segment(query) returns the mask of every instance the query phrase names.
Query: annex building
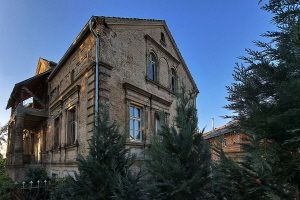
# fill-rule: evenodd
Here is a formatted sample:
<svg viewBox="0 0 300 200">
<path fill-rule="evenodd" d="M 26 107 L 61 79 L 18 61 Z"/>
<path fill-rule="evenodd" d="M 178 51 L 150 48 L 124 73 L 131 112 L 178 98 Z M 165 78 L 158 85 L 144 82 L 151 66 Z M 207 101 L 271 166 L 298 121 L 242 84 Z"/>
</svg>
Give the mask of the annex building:
<svg viewBox="0 0 300 200">
<path fill-rule="evenodd" d="M 105 101 L 109 106 L 111 119 L 117 121 L 121 131 L 127 138 L 126 144 L 137 157 L 138 162 L 144 160 L 146 156 L 143 150 L 149 146 L 151 137 L 160 127 L 159 112 L 165 112 L 167 123 L 171 123 L 175 115 L 176 101 L 176 93 L 183 83 L 188 91 L 196 96 L 198 89 L 188 69 L 164 20 L 109 17 L 92 17 L 87 23 L 58 63 L 39 58 L 37 66 L 36 74 L 32 77 L 15 84 L 6 108 L 11 110 L 9 125 L 6 168 L 9 175 L 14 181 L 21 181 L 24 176 L 24 170 L 27 165 L 43 165 L 51 176 L 59 176 L 72 175 L 77 169 L 76 157 L 80 154 L 85 156 L 88 152 L 88 140 L 92 137 L 95 120 L 95 114 L 99 108 L 99 102 Z M 25 104 L 27 99 L 32 99 L 32 102 Z"/>
</svg>

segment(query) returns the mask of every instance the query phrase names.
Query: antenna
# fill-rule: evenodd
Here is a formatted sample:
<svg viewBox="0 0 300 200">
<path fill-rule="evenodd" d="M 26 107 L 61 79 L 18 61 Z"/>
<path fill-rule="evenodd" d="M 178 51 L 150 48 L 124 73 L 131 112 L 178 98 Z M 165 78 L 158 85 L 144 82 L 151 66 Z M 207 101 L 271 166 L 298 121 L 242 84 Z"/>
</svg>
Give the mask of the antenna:
<svg viewBox="0 0 300 200">
<path fill-rule="evenodd" d="M 214 130 L 214 118 L 212 118 L 212 130 Z"/>
</svg>

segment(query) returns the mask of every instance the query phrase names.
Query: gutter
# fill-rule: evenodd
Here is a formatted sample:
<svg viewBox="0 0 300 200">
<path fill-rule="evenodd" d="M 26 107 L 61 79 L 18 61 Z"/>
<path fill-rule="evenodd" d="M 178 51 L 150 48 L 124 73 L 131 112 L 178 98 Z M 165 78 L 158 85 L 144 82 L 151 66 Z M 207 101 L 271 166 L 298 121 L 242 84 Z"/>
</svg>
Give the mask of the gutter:
<svg viewBox="0 0 300 200">
<path fill-rule="evenodd" d="M 92 16 L 90 20 L 89 21 L 89 27 L 91 32 L 94 36 L 96 39 L 95 44 L 96 48 L 95 67 L 95 96 L 94 100 L 95 100 L 94 104 L 95 108 L 95 125 L 97 128 L 98 123 L 99 113 L 99 76 L 99 70 L 100 46 L 100 40 L 99 36 L 101 36 L 95 32 L 93 28 L 93 25 L 97 18 L 96 16 Z"/>
</svg>

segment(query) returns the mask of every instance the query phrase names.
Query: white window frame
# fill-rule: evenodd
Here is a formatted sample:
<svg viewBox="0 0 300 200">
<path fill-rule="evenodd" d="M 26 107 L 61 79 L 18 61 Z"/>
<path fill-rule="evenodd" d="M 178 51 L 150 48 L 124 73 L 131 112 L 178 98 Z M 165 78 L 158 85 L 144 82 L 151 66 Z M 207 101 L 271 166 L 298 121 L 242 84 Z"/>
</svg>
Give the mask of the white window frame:
<svg viewBox="0 0 300 200">
<path fill-rule="evenodd" d="M 142 109 L 141 107 L 133 105 L 130 105 L 129 110 L 129 137 L 131 141 L 137 141 L 141 142 L 142 140 L 143 131 L 142 130 L 143 123 L 142 116 L 143 116 Z M 135 113 L 136 110 L 138 110 L 140 111 L 140 115 L 138 117 Z M 138 133 L 137 135 L 136 132 L 139 132 L 140 137 L 138 139 L 137 137 Z M 138 124 L 140 124 L 139 128 L 138 125 Z M 134 112 L 131 112 L 132 111 Z"/>
<path fill-rule="evenodd" d="M 155 134 L 157 135 L 159 131 L 161 128 L 161 123 L 159 115 L 156 113 L 155 116 Z"/>
<path fill-rule="evenodd" d="M 157 59 L 155 55 L 153 54 L 155 53 L 150 53 L 149 56 L 147 69 L 148 71 L 147 75 L 148 73 L 148 78 L 153 81 L 157 81 Z"/>
<path fill-rule="evenodd" d="M 222 146 L 226 148 L 227 146 L 227 140 L 225 139 L 223 139 L 222 144 Z"/>
</svg>

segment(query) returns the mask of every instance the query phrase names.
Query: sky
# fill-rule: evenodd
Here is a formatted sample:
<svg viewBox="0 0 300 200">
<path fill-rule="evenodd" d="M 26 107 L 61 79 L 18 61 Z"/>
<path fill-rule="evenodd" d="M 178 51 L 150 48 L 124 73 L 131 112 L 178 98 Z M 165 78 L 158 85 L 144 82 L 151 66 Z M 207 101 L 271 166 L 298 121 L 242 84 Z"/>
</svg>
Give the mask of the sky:
<svg viewBox="0 0 300 200">
<path fill-rule="evenodd" d="M 264 40 L 260 35 L 266 31 L 275 29 L 271 23 L 271 15 L 261 10 L 257 0 L 168 0 L 50 0 L 1 0 L 0 5 L 0 122 L 2 126 L 9 120 L 10 110 L 6 110 L 6 105 L 15 83 L 22 81 L 34 75 L 39 57 L 58 62 L 92 15 L 101 16 L 113 16 L 133 18 L 148 18 L 165 20 L 186 63 L 200 91 L 197 100 L 198 117 L 200 130 L 206 126 L 206 131 L 212 130 L 212 117 L 216 128 L 225 124 L 230 120 L 221 118 L 220 116 L 231 115 L 231 111 L 222 108 L 228 103 L 225 98 L 228 94 L 225 87 L 233 83 L 232 76 L 235 64 L 241 62 L 237 57 L 246 55 L 245 48 L 257 49 L 252 42 L 256 40 Z"/>
</svg>

